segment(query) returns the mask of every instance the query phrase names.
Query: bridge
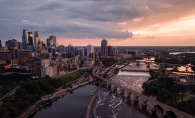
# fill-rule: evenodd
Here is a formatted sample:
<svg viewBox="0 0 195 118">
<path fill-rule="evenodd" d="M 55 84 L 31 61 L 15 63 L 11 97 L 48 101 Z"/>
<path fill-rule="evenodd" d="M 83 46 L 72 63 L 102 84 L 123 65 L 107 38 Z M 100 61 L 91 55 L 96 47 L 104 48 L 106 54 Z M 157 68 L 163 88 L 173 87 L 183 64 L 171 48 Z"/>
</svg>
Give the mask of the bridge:
<svg viewBox="0 0 195 118">
<path fill-rule="evenodd" d="M 154 64 L 158 65 L 159 68 L 162 68 L 163 65 L 166 65 L 172 67 L 174 71 L 175 71 L 178 69 L 176 68 L 182 66 L 186 68 L 186 72 L 188 72 L 188 68 L 193 67 L 195 67 L 195 65 L 191 65 L 179 64 L 173 64 L 167 63 L 155 62 L 152 60 L 140 61 L 142 60 L 135 60 L 123 59 L 119 59 L 118 62 L 123 61 L 130 62 L 128 63 L 133 62 L 135 62 L 138 66 L 142 61 L 142 63 L 146 63 L 146 64 L 149 69 L 150 65 L 150 64 Z"/>
<path fill-rule="evenodd" d="M 128 99 L 130 99 L 132 95 L 133 97 L 134 95 L 133 99 L 134 97 L 134 102 L 140 102 L 142 105 L 142 107 L 146 107 L 145 108 L 150 105 L 151 105 L 152 109 L 152 112 L 155 113 L 156 113 L 157 109 L 157 107 L 161 107 L 163 111 L 164 116 L 168 116 L 169 113 L 171 113 L 175 114 L 175 117 L 180 118 L 195 118 L 195 117 L 188 114 L 172 107 L 162 103 L 152 98 L 146 96 L 142 94 L 130 89 L 123 86 L 117 83 L 115 83 L 98 75 L 96 72 L 99 72 L 99 69 L 100 67 L 93 69 L 92 73 L 94 77 L 94 78 L 99 79 L 103 82 L 101 83 L 105 85 L 109 88 L 115 91 L 116 92 L 118 88 L 120 92 L 120 95 L 122 95 Z"/>
</svg>

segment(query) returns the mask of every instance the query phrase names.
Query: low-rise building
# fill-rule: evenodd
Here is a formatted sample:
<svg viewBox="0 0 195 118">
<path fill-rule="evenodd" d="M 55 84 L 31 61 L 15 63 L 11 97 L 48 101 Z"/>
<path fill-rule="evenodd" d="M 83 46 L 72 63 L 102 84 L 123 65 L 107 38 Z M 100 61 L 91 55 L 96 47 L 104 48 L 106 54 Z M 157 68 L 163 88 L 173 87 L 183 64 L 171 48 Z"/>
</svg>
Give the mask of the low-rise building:
<svg viewBox="0 0 195 118">
<path fill-rule="evenodd" d="M 92 67 L 95 63 L 95 61 L 91 58 L 87 58 L 85 59 L 84 60 L 84 64 L 81 66 L 86 67 Z"/>
</svg>

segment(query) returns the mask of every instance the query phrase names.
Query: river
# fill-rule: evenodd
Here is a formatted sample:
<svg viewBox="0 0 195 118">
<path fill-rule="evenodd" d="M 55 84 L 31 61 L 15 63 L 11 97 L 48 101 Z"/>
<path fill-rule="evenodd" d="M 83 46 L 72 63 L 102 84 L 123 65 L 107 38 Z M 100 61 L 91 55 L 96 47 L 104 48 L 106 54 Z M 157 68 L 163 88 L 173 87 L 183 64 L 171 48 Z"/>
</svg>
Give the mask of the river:
<svg viewBox="0 0 195 118">
<path fill-rule="evenodd" d="M 81 87 L 73 91 L 72 95 L 71 93 L 69 93 L 63 97 L 54 102 L 49 105 L 48 105 L 40 110 L 39 110 L 30 116 L 29 118 L 84 118 L 85 112 L 86 112 L 86 108 L 91 98 L 91 94 L 96 88 L 96 86 L 94 85 L 87 85 L 83 87 Z"/>
<path fill-rule="evenodd" d="M 157 115 L 152 115 L 151 111 L 151 107 L 149 104 L 145 110 L 143 110 L 141 105 L 138 101 L 138 104 L 134 104 L 133 100 L 129 101 L 128 101 L 123 98 L 117 93 L 115 93 L 103 87 L 104 88 L 101 88 L 97 94 L 97 98 L 93 106 L 91 114 L 91 118 L 152 118 L 163 118 L 163 113 L 159 110 L 157 110 Z M 86 111 L 86 107 L 89 102 L 91 98 L 91 93 L 95 90 L 96 86 L 92 85 L 89 85 L 82 87 L 75 90 L 72 94 L 68 93 L 68 94 L 49 105 L 36 112 L 28 118 L 84 118 L 85 113 Z M 111 78 L 111 80 L 117 83 L 119 83 L 128 88 L 130 88 L 141 93 L 142 93 L 143 89 L 142 88 L 142 83 L 146 81 L 149 77 L 149 73 L 147 72 L 133 72 L 119 71 L 119 73 Z M 147 69 L 143 63 L 138 66 L 135 64 L 131 65 L 129 65 L 124 68 L 134 68 L 144 70 L 142 69 Z"/>
<path fill-rule="evenodd" d="M 152 110 L 152 106 L 150 105 L 147 106 L 147 109 L 143 110 L 142 107 L 142 105 L 140 103 L 136 104 L 134 104 L 133 97 L 131 97 L 131 101 L 128 101 L 120 96 L 119 93 L 114 93 L 113 90 L 108 90 L 107 88 L 103 87 L 103 89 L 102 87 L 98 93 L 97 92 L 98 97 L 93 107 L 93 112 L 91 113 L 91 117 L 94 118 L 152 118 L 150 117 L 157 118 L 163 118 L 163 114 L 162 111 L 158 110 L 156 114 L 158 115 L 152 115 L 151 108 Z M 142 88 L 142 83 L 146 81 L 147 81 L 150 76 L 148 72 L 133 72 L 119 71 L 119 73 L 111 78 L 111 82 L 112 81 L 116 83 L 119 83 L 124 86 L 128 88 L 132 89 L 140 93 L 142 93 L 143 89 Z M 138 67 L 136 64 L 133 64 L 126 66 L 125 69 L 131 68 L 132 69 L 139 69 L 141 70 L 146 69 L 147 71 L 147 68 L 145 64 L 140 64 Z M 151 96 L 149 97 L 154 97 L 152 96 Z"/>
</svg>

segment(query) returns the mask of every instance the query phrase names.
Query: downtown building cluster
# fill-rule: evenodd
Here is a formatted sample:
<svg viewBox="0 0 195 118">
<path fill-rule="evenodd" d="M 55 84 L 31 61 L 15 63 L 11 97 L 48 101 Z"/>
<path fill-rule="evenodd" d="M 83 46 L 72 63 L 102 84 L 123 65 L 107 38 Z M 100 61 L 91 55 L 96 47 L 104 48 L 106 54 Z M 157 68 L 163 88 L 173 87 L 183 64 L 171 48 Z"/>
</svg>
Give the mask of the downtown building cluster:
<svg viewBox="0 0 195 118">
<path fill-rule="evenodd" d="M 95 50 L 93 45 L 89 44 L 85 47 L 78 47 L 80 48 L 75 47 L 71 44 L 68 45 L 66 49 L 64 45 L 59 45 L 57 42 L 57 37 L 52 35 L 44 41 L 41 40 L 39 32 L 35 30 L 34 34 L 23 28 L 22 37 L 22 43 L 14 39 L 5 42 L 5 47 L 1 46 L 0 51 L 0 83 L 9 83 L 15 81 L 21 81 L 41 77 L 48 75 L 51 77 L 54 77 L 62 75 L 71 70 L 74 70 L 85 67 L 91 67 L 94 65 L 101 64 L 101 60 L 108 58 L 114 58 L 116 59 L 121 58 L 125 58 L 125 56 L 121 54 L 118 54 L 116 47 L 112 48 L 108 43 L 106 39 L 101 40 L 101 49 L 98 48 Z M 126 54 L 126 58 L 130 58 Z M 14 78 L 16 79 L 9 79 Z"/>
</svg>

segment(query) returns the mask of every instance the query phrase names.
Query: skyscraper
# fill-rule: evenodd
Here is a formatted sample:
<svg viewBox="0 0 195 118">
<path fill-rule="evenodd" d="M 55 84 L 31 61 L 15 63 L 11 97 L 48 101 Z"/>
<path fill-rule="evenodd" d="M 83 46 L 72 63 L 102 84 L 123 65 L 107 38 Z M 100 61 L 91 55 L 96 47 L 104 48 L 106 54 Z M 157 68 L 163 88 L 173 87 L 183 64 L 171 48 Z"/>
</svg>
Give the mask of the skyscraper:
<svg viewBox="0 0 195 118">
<path fill-rule="evenodd" d="M 22 38 L 23 48 L 26 49 L 27 49 L 27 44 L 29 43 L 28 36 L 28 30 L 24 29 L 23 28 L 23 32 L 22 35 L 23 33 Z"/>
<path fill-rule="evenodd" d="M 115 47 L 113 47 L 113 55 L 114 57 L 117 53 L 117 48 Z"/>
<path fill-rule="evenodd" d="M 75 54 L 80 56 L 81 57 L 85 56 L 84 55 L 84 48 L 77 48 L 79 49 L 75 50 Z"/>
<path fill-rule="evenodd" d="M 47 38 L 46 42 L 47 40 L 47 47 L 54 45 L 53 44 L 53 39 L 49 38 Z"/>
<path fill-rule="evenodd" d="M 25 44 L 28 44 L 29 43 L 28 36 L 28 30 L 24 29 L 23 30 L 22 42 Z"/>
<path fill-rule="evenodd" d="M 33 33 L 32 32 L 28 32 L 28 43 L 26 44 L 30 45 L 34 45 L 33 38 Z"/>
<path fill-rule="evenodd" d="M 112 46 L 110 44 L 108 47 L 108 56 L 112 56 Z"/>
<path fill-rule="evenodd" d="M 94 52 L 94 46 L 89 44 L 88 46 L 87 44 L 87 56 L 89 56 L 89 54 Z"/>
<path fill-rule="evenodd" d="M 61 52 L 65 52 L 65 46 L 64 45 L 60 45 L 58 48 L 58 52 L 61 53 Z"/>
<path fill-rule="evenodd" d="M 0 39 L 0 47 L 2 47 L 1 38 Z"/>
<path fill-rule="evenodd" d="M 106 57 L 104 56 L 108 56 L 108 45 L 107 47 L 108 44 L 106 39 L 103 39 L 101 42 L 101 56 Z"/>
<path fill-rule="evenodd" d="M 40 35 L 38 31 L 35 31 L 34 36 L 34 44 L 35 50 L 37 53 L 38 44 L 42 43 L 41 42 L 40 39 Z"/>
<path fill-rule="evenodd" d="M 56 36 L 52 36 L 54 35 L 50 36 L 50 39 L 54 40 L 53 41 L 53 43 L 56 43 Z"/>
<path fill-rule="evenodd" d="M 68 52 L 69 52 L 73 53 L 73 46 L 74 45 L 70 44 L 68 46 Z"/>
</svg>

